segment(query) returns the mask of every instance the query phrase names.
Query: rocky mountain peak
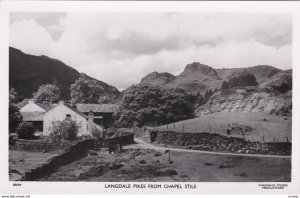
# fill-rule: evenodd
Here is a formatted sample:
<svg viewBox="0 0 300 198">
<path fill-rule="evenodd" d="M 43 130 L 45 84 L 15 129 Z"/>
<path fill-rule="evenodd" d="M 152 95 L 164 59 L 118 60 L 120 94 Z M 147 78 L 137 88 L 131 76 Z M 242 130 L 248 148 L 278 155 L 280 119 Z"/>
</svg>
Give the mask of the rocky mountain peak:
<svg viewBox="0 0 300 198">
<path fill-rule="evenodd" d="M 219 78 L 217 73 L 215 69 L 207 65 L 202 64 L 198 62 L 194 62 L 192 63 L 187 65 L 185 68 L 183 73 L 195 73 L 204 75 L 209 76 L 215 78 Z"/>
<path fill-rule="evenodd" d="M 141 83 L 146 84 L 151 84 L 162 85 L 167 83 L 171 81 L 175 78 L 172 74 L 165 72 L 160 73 L 156 71 L 154 72 L 148 74 L 148 75 L 141 79 Z"/>
</svg>

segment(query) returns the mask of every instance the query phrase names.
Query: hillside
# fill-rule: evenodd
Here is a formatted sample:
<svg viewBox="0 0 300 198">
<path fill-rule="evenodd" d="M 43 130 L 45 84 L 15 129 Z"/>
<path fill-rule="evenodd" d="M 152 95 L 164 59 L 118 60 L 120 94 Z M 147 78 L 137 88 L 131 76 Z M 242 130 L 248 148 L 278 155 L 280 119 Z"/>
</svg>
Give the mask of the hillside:
<svg viewBox="0 0 300 198">
<path fill-rule="evenodd" d="M 15 88 L 20 97 L 20 99 L 32 97 L 32 93 L 37 91 L 40 85 L 50 83 L 54 83 L 58 85 L 62 90 L 62 94 L 64 99 L 70 99 L 70 85 L 74 83 L 78 79 L 81 74 L 76 70 L 60 61 L 55 59 L 50 58 L 46 56 L 37 56 L 26 54 L 19 50 L 11 47 L 9 49 L 9 88 Z M 119 92 L 116 88 L 105 83 L 101 81 L 98 81 L 100 87 L 101 85 L 104 91 L 110 93 L 119 94 Z"/>
<path fill-rule="evenodd" d="M 269 93 L 262 91 L 247 89 L 242 89 L 233 89 L 225 91 L 218 91 L 212 95 L 206 103 L 200 106 L 196 107 L 195 112 L 197 116 L 205 115 L 217 112 L 268 112 L 268 113 L 280 115 L 284 113 L 290 113 L 292 109 L 292 92 L 290 91 L 284 94 L 277 94 Z"/>
<path fill-rule="evenodd" d="M 183 72 L 176 76 L 166 73 L 161 73 L 155 72 L 148 75 L 141 80 L 141 84 L 149 84 L 158 85 L 164 88 L 172 89 L 177 88 L 193 94 L 199 93 L 203 95 L 207 90 L 213 90 L 217 89 L 221 87 L 223 81 L 235 77 L 248 74 L 253 74 L 258 82 L 260 87 L 267 88 L 275 83 L 279 84 L 284 82 L 287 80 L 292 78 L 292 72 L 283 71 L 274 67 L 266 65 L 262 65 L 245 68 L 215 69 L 212 67 L 196 62 L 186 65 Z M 282 79 L 278 83 L 277 79 Z"/>
<path fill-rule="evenodd" d="M 201 132 L 214 133 L 218 134 L 227 135 L 226 132 L 227 129 L 231 129 L 231 136 L 238 137 L 243 137 L 242 132 L 243 130 L 244 132 L 245 139 L 257 141 L 262 141 L 262 136 L 266 142 L 273 142 L 275 137 L 275 142 L 286 142 L 286 136 L 291 142 L 291 124 L 292 120 L 290 116 L 287 121 L 281 117 L 264 112 L 219 112 L 215 113 L 207 115 L 202 115 L 201 117 L 187 120 L 180 121 L 175 123 L 169 124 L 167 129 L 167 125 L 160 127 L 159 126 L 159 130 L 172 130 L 179 132 L 188 132 L 186 133 Z"/>
</svg>

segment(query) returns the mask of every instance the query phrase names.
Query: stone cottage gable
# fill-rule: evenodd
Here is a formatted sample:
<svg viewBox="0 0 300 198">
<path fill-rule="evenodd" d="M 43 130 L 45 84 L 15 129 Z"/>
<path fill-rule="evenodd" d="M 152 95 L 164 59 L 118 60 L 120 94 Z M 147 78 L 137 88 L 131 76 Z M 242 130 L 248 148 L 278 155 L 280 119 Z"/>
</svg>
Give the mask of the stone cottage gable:
<svg viewBox="0 0 300 198">
<path fill-rule="evenodd" d="M 78 136 L 85 135 L 90 135 L 90 133 L 88 129 L 88 116 L 69 106 L 63 103 L 59 103 L 58 105 L 47 112 L 44 115 L 43 135 L 48 136 L 51 132 L 52 122 L 55 121 L 62 121 L 67 117 L 72 119 L 77 123 L 78 129 Z"/>
</svg>

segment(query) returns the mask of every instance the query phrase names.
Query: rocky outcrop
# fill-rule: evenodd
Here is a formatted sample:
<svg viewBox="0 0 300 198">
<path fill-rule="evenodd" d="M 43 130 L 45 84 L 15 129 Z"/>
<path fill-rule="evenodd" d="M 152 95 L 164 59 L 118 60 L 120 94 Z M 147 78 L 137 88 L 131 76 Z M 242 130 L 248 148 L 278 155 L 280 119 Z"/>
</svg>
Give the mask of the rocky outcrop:
<svg viewBox="0 0 300 198">
<path fill-rule="evenodd" d="M 160 85 L 164 85 L 175 79 L 175 78 L 172 74 L 165 72 L 161 73 L 155 72 L 153 72 L 149 74 L 143 78 L 142 77 L 141 84 L 145 84 Z"/>
<path fill-rule="evenodd" d="M 209 100 L 206 104 L 196 107 L 196 115 L 198 116 L 205 115 L 217 112 L 267 112 L 271 113 L 280 114 L 291 111 L 292 107 L 292 102 L 291 91 L 285 94 L 279 95 L 275 95 L 270 93 L 262 92 L 249 93 L 245 92 L 240 92 L 237 90 L 236 92 L 229 94 L 224 94 L 219 91 L 214 94 Z"/>
</svg>

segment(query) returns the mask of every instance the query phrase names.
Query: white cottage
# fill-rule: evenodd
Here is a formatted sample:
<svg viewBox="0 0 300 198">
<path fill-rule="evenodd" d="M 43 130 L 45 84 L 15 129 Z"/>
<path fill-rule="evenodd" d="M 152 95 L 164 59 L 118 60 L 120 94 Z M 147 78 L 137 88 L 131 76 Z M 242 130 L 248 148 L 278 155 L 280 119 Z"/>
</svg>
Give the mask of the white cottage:
<svg viewBox="0 0 300 198">
<path fill-rule="evenodd" d="M 90 135 L 90 133 L 88 129 L 89 127 L 89 123 L 88 116 L 87 116 L 76 109 L 62 102 L 59 103 L 59 104 L 44 114 L 44 119 L 43 117 L 44 122 L 43 127 L 43 135 L 48 136 L 51 132 L 50 130 L 52 126 L 52 122 L 55 121 L 62 121 L 66 118 L 70 118 L 77 122 L 78 130 L 78 136 L 86 135 Z"/>
<path fill-rule="evenodd" d="M 44 113 L 48 111 L 53 107 L 48 104 L 44 103 L 40 103 L 36 102 L 32 99 L 29 99 L 27 104 L 26 104 L 22 107 L 20 109 L 21 114 L 23 112 L 40 112 Z"/>
</svg>

